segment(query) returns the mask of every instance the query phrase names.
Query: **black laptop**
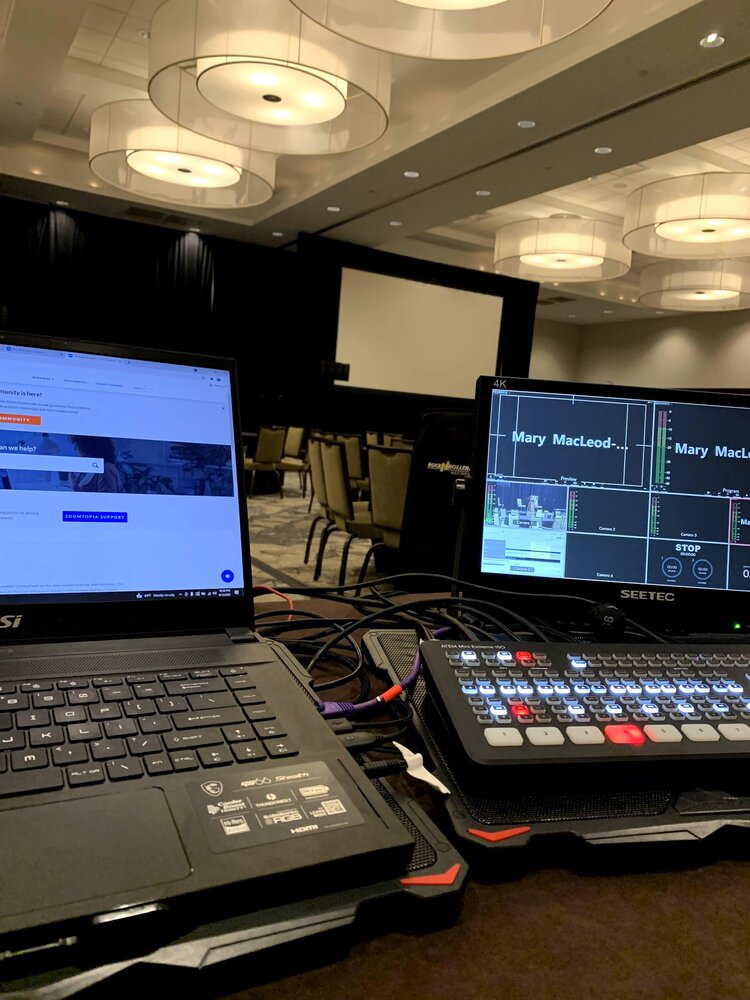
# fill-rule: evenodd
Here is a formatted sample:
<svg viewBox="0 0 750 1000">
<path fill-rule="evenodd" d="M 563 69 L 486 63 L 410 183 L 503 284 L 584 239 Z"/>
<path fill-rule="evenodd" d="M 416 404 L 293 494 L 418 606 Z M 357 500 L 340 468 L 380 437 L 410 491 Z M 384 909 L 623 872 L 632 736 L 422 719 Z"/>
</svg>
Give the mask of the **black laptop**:
<svg viewBox="0 0 750 1000">
<path fill-rule="evenodd" d="M 3 944 L 76 929 L 171 907 L 194 919 L 213 905 L 252 909 L 263 897 L 322 890 L 396 874 L 408 858 L 412 841 L 321 717 L 305 674 L 284 646 L 259 640 L 253 629 L 249 543 L 235 372 L 228 360 L 0 333 L 0 932 Z"/>
</svg>

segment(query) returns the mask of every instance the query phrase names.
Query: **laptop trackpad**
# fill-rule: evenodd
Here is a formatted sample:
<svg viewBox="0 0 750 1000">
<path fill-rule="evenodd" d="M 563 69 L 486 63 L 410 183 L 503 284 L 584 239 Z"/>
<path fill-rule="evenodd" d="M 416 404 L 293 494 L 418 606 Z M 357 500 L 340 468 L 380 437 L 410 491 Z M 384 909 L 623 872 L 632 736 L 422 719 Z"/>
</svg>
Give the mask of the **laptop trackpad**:
<svg viewBox="0 0 750 1000">
<path fill-rule="evenodd" d="M 0 879 L 0 912 L 9 915 L 136 890 L 181 879 L 189 875 L 191 870 L 164 795 L 160 789 L 150 788 L 43 805 L 21 807 L 0 812 L 0 839 L 3 875 Z"/>
</svg>

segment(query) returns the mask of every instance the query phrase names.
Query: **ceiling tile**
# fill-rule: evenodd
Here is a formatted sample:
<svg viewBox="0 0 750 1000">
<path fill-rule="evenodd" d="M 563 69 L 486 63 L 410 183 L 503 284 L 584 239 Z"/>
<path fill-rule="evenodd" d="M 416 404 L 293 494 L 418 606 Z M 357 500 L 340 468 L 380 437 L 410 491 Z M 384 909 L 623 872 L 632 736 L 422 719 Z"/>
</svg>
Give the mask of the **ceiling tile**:
<svg viewBox="0 0 750 1000">
<path fill-rule="evenodd" d="M 148 46 L 144 45 L 137 45 L 131 42 L 116 38 L 112 43 L 107 53 L 109 59 L 128 63 L 146 69 L 148 65 Z"/>
<path fill-rule="evenodd" d="M 138 34 L 139 31 L 148 31 L 149 27 L 149 22 L 143 19 L 127 16 L 123 21 L 117 32 L 117 38 L 147 48 L 149 41 Z"/>
<path fill-rule="evenodd" d="M 116 34 L 123 20 L 123 13 L 101 5 L 97 3 L 91 3 L 87 9 L 81 22 L 81 26 L 112 35 Z"/>
<path fill-rule="evenodd" d="M 107 56 L 102 61 L 102 65 L 108 68 L 118 70 L 124 73 L 141 78 L 145 80 L 148 76 L 148 72 L 146 68 L 128 62 L 117 60 Z"/>
<path fill-rule="evenodd" d="M 132 5 L 129 11 L 130 15 L 134 17 L 144 19 L 150 22 L 156 10 L 165 0 L 133 0 Z"/>
<path fill-rule="evenodd" d="M 105 54 L 112 40 L 111 36 L 105 33 L 82 27 L 78 29 L 72 44 L 74 47 L 82 49 L 101 55 Z"/>
<path fill-rule="evenodd" d="M 100 5 L 123 13 L 127 12 L 131 6 L 132 0 L 99 0 Z"/>
<path fill-rule="evenodd" d="M 92 51 L 80 48 L 74 44 L 69 51 L 69 56 L 72 58 L 77 59 L 95 64 L 101 64 L 103 56 Z"/>
</svg>

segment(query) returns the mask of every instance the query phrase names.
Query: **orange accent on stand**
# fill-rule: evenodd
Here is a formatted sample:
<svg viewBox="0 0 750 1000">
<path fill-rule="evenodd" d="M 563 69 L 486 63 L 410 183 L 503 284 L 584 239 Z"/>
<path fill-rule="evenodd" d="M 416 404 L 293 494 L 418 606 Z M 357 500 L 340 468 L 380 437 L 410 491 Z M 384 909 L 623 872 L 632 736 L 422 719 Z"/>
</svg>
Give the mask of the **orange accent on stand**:
<svg viewBox="0 0 750 1000">
<path fill-rule="evenodd" d="M 481 839 L 494 843 L 513 838 L 524 834 L 530 832 L 531 826 L 524 826 L 493 832 L 491 832 L 469 828 L 467 832 Z"/>
<path fill-rule="evenodd" d="M 461 869 L 460 863 L 456 863 L 444 873 L 431 875 L 407 877 L 400 879 L 401 884 L 407 886 L 428 886 L 433 885 L 448 886 L 454 884 Z"/>
</svg>

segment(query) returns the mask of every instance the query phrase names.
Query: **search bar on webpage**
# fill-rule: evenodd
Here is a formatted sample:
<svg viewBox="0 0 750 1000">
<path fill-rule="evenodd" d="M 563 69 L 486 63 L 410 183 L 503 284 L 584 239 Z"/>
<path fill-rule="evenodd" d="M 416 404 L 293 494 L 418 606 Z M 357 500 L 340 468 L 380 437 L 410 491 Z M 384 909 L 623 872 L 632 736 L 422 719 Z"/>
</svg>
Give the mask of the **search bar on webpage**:
<svg viewBox="0 0 750 1000">
<path fill-rule="evenodd" d="M 30 454 L 8 453 L 0 451 L 0 469 L 13 470 L 78 473 L 89 473 L 102 474 L 104 470 L 104 460 L 100 458 L 52 456 Z"/>
</svg>

